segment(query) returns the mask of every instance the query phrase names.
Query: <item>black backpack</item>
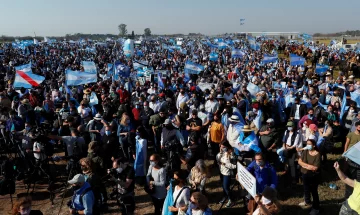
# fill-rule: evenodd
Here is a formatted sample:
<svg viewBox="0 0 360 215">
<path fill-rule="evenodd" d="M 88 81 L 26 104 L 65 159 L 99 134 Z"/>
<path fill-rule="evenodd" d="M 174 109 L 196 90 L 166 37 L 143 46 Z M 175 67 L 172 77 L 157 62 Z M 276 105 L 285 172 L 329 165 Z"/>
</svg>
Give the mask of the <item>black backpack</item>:
<svg viewBox="0 0 360 215">
<path fill-rule="evenodd" d="M 47 157 L 53 156 L 54 152 L 54 145 L 52 143 L 48 142 L 47 142 L 45 143 L 44 144 L 44 152 Z"/>
</svg>

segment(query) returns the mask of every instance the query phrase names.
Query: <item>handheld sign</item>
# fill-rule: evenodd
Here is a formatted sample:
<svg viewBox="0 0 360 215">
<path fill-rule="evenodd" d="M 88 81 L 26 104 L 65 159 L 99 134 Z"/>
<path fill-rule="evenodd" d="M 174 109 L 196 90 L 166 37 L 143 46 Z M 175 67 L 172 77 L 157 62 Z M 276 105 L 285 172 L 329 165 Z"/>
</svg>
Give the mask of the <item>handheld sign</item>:
<svg viewBox="0 0 360 215">
<path fill-rule="evenodd" d="M 255 197 L 256 195 L 256 180 L 254 176 L 242 165 L 239 163 L 237 163 L 238 176 L 238 180 L 243 187 L 247 190 L 252 197 Z"/>
</svg>

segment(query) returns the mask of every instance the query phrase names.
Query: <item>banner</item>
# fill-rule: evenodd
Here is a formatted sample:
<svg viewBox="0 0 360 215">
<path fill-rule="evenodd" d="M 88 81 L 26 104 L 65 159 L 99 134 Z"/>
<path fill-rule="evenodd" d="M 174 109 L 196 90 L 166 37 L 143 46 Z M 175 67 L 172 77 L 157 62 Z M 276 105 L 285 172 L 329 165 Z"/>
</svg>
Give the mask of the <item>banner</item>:
<svg viewBox="0 0 360 215">
<path fill-rule="evenodd" d="M 357 143 L 348 149 L 343 155 L 345 157 L 358 164 L 359 166 L 360 164 L 360 142 Z"/>
<path fill-rule="evenodd" d="M 306 62 L 305 58 L 299 56 L 295 54 L 290 54 L 290 65 L 293 66 L 300 65 L 304 66 L 305 64 L 305 60 Z"/>
<path fill-rule="evenodd" d="M 245 54 L 242 50 L 238 49 L 233 49 L 231 53 L 232 57 L 233 58 L 237 58 L 242 59 Z"/>
<path fill-rule="evenodd" d="M 84 72 L 95 74 L 97 73 L 96 66 L 94 62 L 90 61 L 83 61 L 81 62 L 84 69 Z"/>
<path fill-rule="evenodd" d="M 30 89 L 30 88 L 39 86 L 45 79 L 45 77 L 43 76 L 38 75 L 34 74 L 31 72 L 24 72 L 20 70 L 18 70 L 17 72 L 16 70 L 15 78 L 13 86 L 15 88 L 21 88 Z"/>
<path fill-rule="evenodd" d="M 238 176 L 238 180 L 243 187 L 247 190 L 252 197 L 255 197 L 256 195 L 256 180 L 254 176 L 243 166 L 238 162 L 237 165 Z"/>
</svg>

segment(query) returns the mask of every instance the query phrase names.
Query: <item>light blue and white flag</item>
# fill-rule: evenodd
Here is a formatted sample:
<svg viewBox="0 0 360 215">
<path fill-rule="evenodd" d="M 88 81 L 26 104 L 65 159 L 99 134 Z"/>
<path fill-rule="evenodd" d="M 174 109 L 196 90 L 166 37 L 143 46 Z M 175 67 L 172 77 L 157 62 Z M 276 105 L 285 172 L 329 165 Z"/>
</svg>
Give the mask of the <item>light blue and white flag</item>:
<svg viewBox="0 0 360 215">
<path fill-rule="evenodd" d="M 159 71 L 157 75 L 158 79 L 158 85 L 160 89 L 165 89 L 165 86 L 162 79 L 162 75 Z"/>
<path fill-rule="evenodd" d="M 253 120 L 254 124 L 257 128 L 258 129 L 260 130 L 261 126 L 262 111 L 263 110 L 259 109 L 257 115 L 254 120 L 254 122 Z"/>
<path fill-rule="evenodd" d="M 318 64 L 317 63 L 316 68 L 315 72 L 319 75 L 322 76 L 326 73 L 329 68 L 329 66 L 327 65 Z"/>
<path fill-rule="evenodd" d="M 213 52 L 209 54 L 209 60 L 215 62 L 218 60 L 218 54 L 214 52 Z"/>
<path fill-rule="evenodd" d="M 295 54 L 290 54 L 290 65 L 293 66 L 300 65 L 304 66 L 305 64 L 305 60 L 306 62 L 305 58 L 299 56 Z"/>
<path fill-rule="evenodd" d="M 353 92 L 350 92 L 351 100 L 356 102 L 357 103 L 357 107 L 360 108 L 360 91 L 358 90 L 357 90 Z"/>
<path fill-rule="evenodd" d="M 265 64 L 270 63 L 276 63 L 274 62 L 278 61 L 278 55 L 276 54 L 274 55 L 264 54 L 262 62 Z"/>
<path fill-rule="evenodd" d="M 247 90 L 249 91 L 252 96 L 256 96 L 256 95 L 260 90 L 260 88 L 256 85 L 250 82 L 247 86 Z"/>
<path fill-rule="evenodd" d="M 119 62 L 115 62 L 114 65 L 114 69 L 113 80 L 120 80 L 120 77 L 127 78 L 130 76 L 130 68 L 127 66 Z"/>
<path fill-rule="evenodd" d="M 349 159 L 359 165 L 360 165 L 360 142 L 357 143 L 348 149 L 343 155 L 345 157 Z"/>
<path fill-rule="evenodd" d="M 245 54 L 242 50 L 238 49 L 233 49 L 231 53 L 232 57 L 233 58 L 237 58 L 242 59 Z"/>
<path fill-rule="evenodd" d="M 185 72 L 186 72 L 190 74 L 200 74 L 200 72 L 204 70 L 204 67 L 202 65 L 196 64 L 190 61 L 187 61 L 184 68 Z"/>
<path fill-rule="evenodd" d="M 340 116 L 340 123 L 342 123 L 342 119 L 344 114 L 346 110 L 346 94 L 345 91 L 343 97 L 342 102 Z"/>
<path fill-rule="evenodd" d="M 239 139 L 239 146 L 235 147 L 241 151 L 248 151 L 252 150 L 256 152 L 257 153 L 261 152 L 261 150 L 259 146 L 259 142 L 257 137 L 254 132 L 255 131 L 252 131 L 249 136 L 248 136 L 244 139 L 243 140 L 244 136 L 243 132 L 240 134 Z"/>
<path fill-rule="evenodd" d="M 123 49 L 124 55 L 128 58 L 132 57 L 134 54 L 134 41 L 130 39 L 128 39 L 124 42 L 123 47 Z"/>
<path fill-rule="evenodd" d="M 76 86 L 91 83 L 97 82 L 97 74 L 90 73 L 79 71 L 66 70 L 65 73 L 66 80 L 65 83 L 68 86 Z"/>
<path fill-rule="evenodd" d="M 94 62 L 92 61 L 83 61 L 81 62 L 84 69 L 84 72 L 95 74 L 97 73 L 96 66 Z"/>
</svg>

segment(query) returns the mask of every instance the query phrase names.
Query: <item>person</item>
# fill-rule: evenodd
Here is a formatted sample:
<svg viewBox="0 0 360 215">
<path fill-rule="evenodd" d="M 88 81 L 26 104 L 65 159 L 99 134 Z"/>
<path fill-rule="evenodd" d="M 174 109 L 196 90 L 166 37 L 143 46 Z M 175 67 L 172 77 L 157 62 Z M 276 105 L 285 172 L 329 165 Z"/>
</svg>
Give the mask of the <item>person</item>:
<svg viewBox="0 0 360 215">
<path fill-rule="evenodd" d="M 360 121 L 359 121 L 355 123 L 356 130 L 354 132 L 350 132 L 346 137 L 346 141 L 344 149 L 344 153 L 347 151 L 354 145 L 360 141 Z M 356 163 L 349 159 L 347 160 L 348 168 L 348 169 L 346 173 L 349 178 L 352 179 L 356 179 L 360 180 L 360 165 L 356 164 Z M 345 192 L 345 198 L 348 198 L 351 194 L 353 192 L 353 188 L 350 186 L 346 185 Z"/>
<path fill-rule="evenodd" d="M 290 120 L 292 120 L 297 124 L 304 115 L 305 117 L 307 110 L 307 108 L 305 104 L 301 104 L 300 102 L 300 98 L 296 97 L 295 100 L 294 104 L 291 106 L 290 115 Z"/>
<path fill-rule="evenodd" d="M 311 121 L 315 124 L 317 124 L 317 119 L 314 115 L 314 110 L 313 108 L 309 108 L 307 112 L 308 112 L 308 114 L 303 116 L 298 123 L 298 127 L 301 128 L 303 127 L 303 123 L 308 119 L 313 120 Z"/>
<path fill-rule="evenodd" d="M 189 136 L 193 136 L 197 139 L 195 140 L 199 140 L 199 139 L 201 135 L 202 124 L 202 120 L 198 117 L 198 111 L 196 110 L 192 110 L 192 114 L 190 119 L 187 120 L 186 125 L 186 129 L 189 133 Z"/>
<path fill-rule="evenodd" d="M 266 186 L 270 186 L 274 189 L 276 189 L 278 182 L 278 180 L 275 169 L 267 162 L 265 160 L 262 153 L 256 153 L 253 161 L 248 165 L 247 170 L 255 177 L 256 181 L 256 193 L 259 194 L 263 192 Z M 254 199 L 250 198 L 248 204 L 248 209 L 250 214 L 253 213 L 256 207 L 256 202 Z"/>
<path fill-rule="evenodd" d="M 135 154 L 133 154 L 135 175 L 140 185 L 144 184 L 145 180 L 146 173 L 146 169 L 147 149 L 147 140 L 145 132 L 146 132 L 144 128 L 141 126 L 139 126 L 136 131 L 136 145 Z"/>
<path fill-rule="evenodd" d="M 204 161 L 205 160 L 200 159 L 196 161 L 195 165 L 191 170 L 188 177 L 188 182 L 191 186 L 192 190 L 203 193 L 205 192 L 205 187 L 206 181 L 208 177 L 208 169 Z"/>
<path fill-rule="evenodd" d="M 265 187 L 264 191 L 261 194 L 261 196 L 257 196 L 256 195 L 255 200 L 258 206 L 254 212 L 253 211 L 252 215 L 274 215 L 279 213 L 281 207 L 279 202 L 277 198 L 277 191 L 274 189 L 270 187 Z"/>
<path fill-rule="evenodd" d="M 221 124 L 221 119 L 219 115 L 220 114 L 214 114 L 214 120 L 209 127 L 209 141 L 213 155 L 216 156 L 220 151 L 220 143 L 224 141 L 225 137 L 225 130 L 224 125 Z"/>
<path fill-rule="evenodd" d="M 154 135 L 154 144 L 155 152 L 159 153 L 161 152 L 160 147 L 161 136 L 162 130 L 162 126 L 166 118 L 166 113 L 167 113 L 165 109 L 160 108 L 159 113 L 151 116 L 150 118 L 149 125 L 151 126 L 153 135 Z"/>
<path fill-rule="evenodd" d="M 89 183 L 86 182 L 84 175 L 80 174 L 77 174 L 70 180 L 68 182 L 72 187 L 74 191 L 73 197 L 72 198 L 68 205 L 70 214 L 76 214 L 93 215 L 94 213 L 93 209 L 95 205 L 95 199 L 94 194 L 91 187 Z"/>
<path fill-rule="evenodd" d="M 264 153 L 269 155 L 269 159 L 273 161 L 272 157 L 274 153 L 273 152 L 274 149 L 276 149 L 276 146 L 279 140 L 278 133 L 276 130 L 274 122 L 275 121 L 271 118 L 270 118 L 266 120 L 266 125 L 263 125 L 260 130 L 259 132 L 260 140 L 260 147 Z"/>
<path fill-rule="evenodd" d="M 117 135 L 119 138 L 119 142 L 121 146 L 121 148 L 122 156 L 127 158 L 130 159 L 130 138 L 131 132 L 134 132 L 133 123 L 132 125 L 131 120 L 128 114 L 126 112 L 122 114 L 120 121 L 117 128 Z"/>
<path fill-rule="evenodd" d="M 302 143 L 301 134 L 296 128 L 296 124 L 291 121 L 287 123 L 287 130 L 284 135 L 282 142 L 283 142 L 283 145 L 281 149 L 276 152 L 280 155 L 282 155 L 281 158 L 282 161 L 287 163 L 288 168 L 286 169 L 290 169 L 290 173 L 293 185 L 294 184 L 296 184 L 296 169 L 295 160 L 297 157 L 297 151 L 299 151 L 302 147 Z"/>
<path fill-rule="evenodd" d="M 169 206 L 169 211 L 172 212 L 177 213 L 175 212 L 181 211 L 185 212 L 190 202 L 190 191 L 189 187 L 185 186 L 186 182 L 186 173 L 183 169 L 178 171 L 174 172 L 173 180 L 173 184 L 175 185 L 173 193 L 173 199 L 174 201 L 173 206 Z"/>
<path fill-rule="evenodd" d="M 29 196 L 25 197 L 23 197 L 16 201 L 13 207 L 11 215 L 43 215 L 43 213 L 39 210 L 32 210 L 32 198 Z"/>
<path fill-rule="evenodd" d="M 151 194 L 152 201 L 154 205 L 155 210 L 154 214 L 157 215 L 161 215 L 161 213 L 163 205 L 166 195 L 166 189 L 165 185 L 166 177 L 166 172 L 165 168 L 160 165 L 160 156 L 156 154 L 154 154 L 150 156 L 150 164 L 149 169 L 147 175 L 147 184 L 150 188 L 154 188 L 154 192 L 155 193 Z"/>
<path fill-rule="evenodd" d="M 301 166 L 301 170 L 304 190 L 304 195 L 305 201 L 300 203 L 299 202 L 299 206 L 307 207 L 312 206 L 310 214 L 313 215 L 319 214 L 319 206 L 320 206 L 318 190 L 319 181 L 319 177 L 321 157 L 316 147 L 316 142 L 312 139 L 308 139 L 307 144 L 305 148 L 306 149 L 302 154 L 301 158 L 298 160 L 298 164 Z M 313 200 L 311 203 L 311 195 Z"/>
<path fill-rule="evenodd" d="M 359 205 L 360 199 L 360 182 L 349 178 L 341 171 L 340 166 L 338 162 L 334 162 L 334 167 L 341 181 L 347 185 L 354 188 L 352 193 L 349 198 L 345 201 L 343 203 L 340 210 L 339 215 L 360 214 L 360 203 Z"/>
<path fill-rule="evenodd" d="M 231 179 L 231 175 L 234 175 L 233 170 L 236 169 L 236 158 L 233 149 L 227 141 L 225 141 L 220 144 L 220 152 L 217 154 L 216 159 L 219 166 L 220 172 L 220 178 L 222 183 L 223 193 L 223 197 L 221 201 L 219 203 L 221 204 L 227 201 L 226 207 L 231 207 L 233 203 L 232 202 L 231 192 L 230 189 Z"/>
<path fill-rule="evenodd" d="M 134 191 L 135 187 L 135 172 L 128 159 L 126 157 L 114 160 L 113 164 L 113 168 L 111 171 L 109 168 L 108 173 L 112 176 L 111 180 L 115 182 L 116 186 L 115 191 L 110 195 L 113 196 L 116 192 L 116 196 L 119 206 L 120 206 L 120 210 L 123 215 L 131 215 L 134 213 L 135 207 Z"/>
<path fill-rule="evenodd" d="M 206 196 L 199 192 L 193 192 L 190 199 L 190 204 L 186 212 L 186 215 L 212 215 L 212 210 L 209 208 L 208 203 Z"/>
</svg>

